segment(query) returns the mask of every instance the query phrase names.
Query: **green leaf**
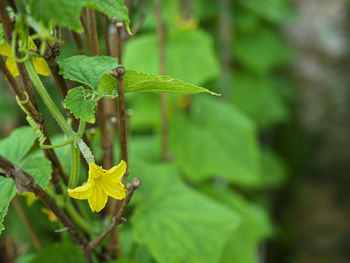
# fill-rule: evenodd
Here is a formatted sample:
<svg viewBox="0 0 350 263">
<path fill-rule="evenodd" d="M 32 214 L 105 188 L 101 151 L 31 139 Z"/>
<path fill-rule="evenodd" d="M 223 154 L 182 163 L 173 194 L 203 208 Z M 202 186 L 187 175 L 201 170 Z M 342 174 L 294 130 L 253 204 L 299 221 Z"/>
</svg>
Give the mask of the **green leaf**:
<svg viewBox="0 0 350 263">
<path fill-rule="evenodd" d="M 164 93 L 187 94 L 194 94 L 198 93 L 207 92 L 213 95 L 219 95 L 206 89 L 201 87 L 186 83 L 180 80 L 174 79 L 168 76 L 159 76 L 151 74 L 138 73 L 133 70 L 127 70 L 124 76 L 124 88 L 125 92 L 151 92 Z M 117 88 L 116 79 L 109 74 L 107 74 L 102 77 L 99 87 L 99 89 L 107 92 L 112 96 Z M 100 87 L 104 87 L 103 89 Z"/>
<path fill-rule="evenodd" d="M 8 210 L 9 205 L 12 199 L 15 195 L 16 193 L 16 189 L 14 185 L 13 180 L 9 178 L 0 177 L 0 184 L 1 188 L 0 195 L 0 234 L 4 229 L 3 222 Z"/>
<path fill-rule="evenodd" d="M 24 126 L 13 131 L 9 137 L 2 140 L 0 140 L 0 155 L 4 157 L 33 176 L 35 180 L 41 187 L 46 188 L 51 177 L 51 165 L 49 161 L 45 159 L 42 152 L 33 153 L 28 155 L 27 154 L 35 142 L 36 138 L 35 134 L 31 127 Z M 6 197 L 0 199 L 0 221 L 1 223 L 7 212 L 9 204 L 16 192 L 16 188 L 12 179 L 1 177 L 0 185 L 2 190 L 0 194 L 6 194 Z M 0 232 L 3 230 L 3 226 L 0 222 Z"/>
<path fill-rule="evenodd" d="M 81 249 L 78 247 L 73 243 L 67 243 L 69 242 L 65 243 L 57 243 L 45 249 L 39 253 L 35 254 L 37 255 L 28 263 L 48 263 L 46 262 L 54 263 L 71 262 L 78 263 L 82 263 L 86 262 L 84 259 Z"/>
<path fill-rule="evenodd" d="M 169 126 L 169 137 L 172 154 L 176 157 L 176 161 L 188 178 L 195 182 L 201 182 L 216 177 L 222 177 L 233 183 L 252 186 L 256 186 L 261 183 L 260 176 L 260 156 L 257 131 L 255 123 L 236 107 L 227 103 L 222 100 L 205 96 L 195 97 L 191 105 L 192 115 L 187 115 L 183 114 L 175 116 L 170 120 Z"/>
<path fill-rule="evenodd" d="M 204 31 L 197 29 L 198 30 L 177 31 L 170 34 L 166 40 L 165 54 L 166 60 L 166 74 L 178 79 L 197 85 L 202 85 L 206 82 L 219 76 L 219 68 L 214 49 L 212 36 Z M 124 60 L 125 66 L 129 69 L 133 69 L 140 72 L 159 75 L 159 60 L 157 36 L 153 33 L 148 35 L 142 35 L 129 40 L 126 46 L 124 56 Z"/>
<path fill-rule="evenodd" d="M 280 22 L 284 22 L 291 19 L 295 17 L 295 15 L 289 1 L 285 0 L 267 0 L 263 1 L 257 0 L 241 0 L 240 3 L 244 6 L 251 11 L 272 22 L 278 23 Z"/>
<path fill-rule="evenodd" d="M 258 73 L 265 73 L 276 67 L 285 65 L 289 64 L 292 60 L 294 56 L 293 50 L 274 32 L 267 29 L 257 31 L 250 34 L 238 35 L 236 41 L 234 46 L 233 44 L 233 53 L 237 62 L 238 62 L 248 69 Z"/>
<path fill-rule="evenodd" d="M 262 174 L 263 186 L 266 187 L 275 187 L 275 188 L 280 186 L 286 181 L 287 177 L 287 170 L 286 166 L 284 162 L 279 155 L 278 155 L 273 151 L 270 149 L 264 149 L 262 152 Z"/>
<path fill-rule="evenodd" d="M 79 20 L 83 7 L 89 7 L 100 11 L 106 14 L 110 18 L 114 17 L 125 22 L 128 30 L 130 21 L 128 17 L 128 11 L 123 0 L 73 0 L 75 1 L 67 0 L 62 0 L 58 1 L 52 0 L 31 0 L 29 3 L 31 16 L 37 21 L 43 23 L 48 28 L 53 25 L 63 26 L 78 32 L 83 30 Z"/>
<path fill-rule="evenodd" d="M 239 106 L 263 128 L 270 126 L 277 123 L 285 121 L 288 117 L 289 113 L 284 101 L 277 91 L 283 88 L 279 85 L 275 88 L 272 82 L 269 78 L 261 76 L 253 76 L 249 74 L 241 72 L 234 72 L 232 89 L 230 91 L 231 101 Z"/>
<path fill-rule="evenodd" d="M 60 69 L 60 74 L 62 74 L 64 78 L 84 84 L 96 90 L 101 79 L 101 77 L 112 69 L 118 67 L 117 59 L 112 57 L 104 56 L 98 56 L 90 57 L 82 55 L 77 56 L 73 56 L 59 61 L 58 62 Z"/>
<path fill-rule="evenodd" d="M 3 27 L 1 23 L 0 24 L 0 44 L 3 44 L 4 42 L 4 36 Z"/>
<path fill-rule="evenodd" d="M 236 214 L 184 185 L 178 176 L 175 169 L 170 166 L 162 164 L 156 165 L 148 165 L 137 160 L 130 165 L 133 167 L 133 173 L 141 177 L 143 185 L 140 189 L 142 203 L 137 206 L 132 218 L 134 236 L 136 241 L 146 245 L 157 261 L 161 263 L 174 263 L 187 262 L 196 263 L 217 262 L 221 255 L 223 247 L 237 225 L 238 221 Z"/>
<path fill-rule="evenodd" d="M 267 211 L 261 206 L 246 200 L 226 187 L 224 186 L 217 187 L 209 186 L 203 186 L 202 191 L 215 199 L 221 202 L 231 209 L 241 217 L 241 220 L 239 226 L 231 236 L 225 247 L 222 257 L 221 263 L 255 263 L 258 256 L 258 247 L 261 241 L 270 236 L 273 232 L 271 223 Z"/>
<path fill-rule="evenodd" d="M 74 88 L 69 90 L 64 102 L 64 107 L 69 109 L 74 116 L 78 119 L 81 119 L 90 123 L 95 123 L 95 108 L 97 104 L 98 99 L 100 98 L 98 94 L 94 91 L 85 89 L 81 86 Z"/>
</svg>

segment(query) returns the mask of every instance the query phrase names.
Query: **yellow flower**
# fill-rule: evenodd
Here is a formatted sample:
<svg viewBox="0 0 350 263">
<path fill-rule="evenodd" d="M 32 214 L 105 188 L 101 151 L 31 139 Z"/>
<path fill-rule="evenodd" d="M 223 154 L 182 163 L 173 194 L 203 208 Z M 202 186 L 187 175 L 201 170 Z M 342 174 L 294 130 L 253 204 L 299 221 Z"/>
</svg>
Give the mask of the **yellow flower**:
<svg viewBox="0 0 350 263">
<path fill-rule="evenodd" d="M 25 192 L 20 195 L 27 197 L 26 198 L 26 203 L 29 208 L 37 199 L 37 198 L 34 193 L 30 192 Z"/>
<path fill-rule="evenodd" d="M 102 210 L 105 206 L 107 202 L 109 196 L 116 199 L 120 200 L 124 199 L 126 192 L 125 186 L 122 184 L 121 180 L 126 171 L 126 163 L 122 160 L 119 165 L 115 166 L 108 170 L 105 170 L 98 166 L 94 163 L 89 163 L 89 174 L 88 181 L 81 186 L 73 189 L 68 189 L 68 193 L 70 197 L 77 199 L 87 199 L 89 203 L 91 210 L 98 212 Z"/>
<path fill-rule="evenodd" d="M 15 77 L 19 75 L 19 74 L 16 62 L 12 54 L 11 47 L 8 42 L 4 40 L 2 44 L 0 44 L 0 55 L 2 55 L 8 57 L 6 61 L 6 65 L 11 74 Z M 50 70 L 47 63 L 46 62 L 42 57 L 34 56 L 33 55 L 32 60 L 34 67 L 38 74 L 46 76 L 50 76 Z M 33 50 L 38 49 L 37 48 L 34 42 L 30 39 L 29 48 L 31 50 Z"/>
</svg>

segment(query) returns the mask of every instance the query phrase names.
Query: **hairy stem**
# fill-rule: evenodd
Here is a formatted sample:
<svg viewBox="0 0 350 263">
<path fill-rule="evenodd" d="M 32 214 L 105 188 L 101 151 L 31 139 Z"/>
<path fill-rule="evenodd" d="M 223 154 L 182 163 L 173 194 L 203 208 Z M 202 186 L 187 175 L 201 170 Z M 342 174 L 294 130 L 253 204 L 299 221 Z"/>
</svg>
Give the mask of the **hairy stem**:
<svg viewBox="0 0 350 263">
<path fill-rule="evenodd" d="M 32 63 L 30 60 L 28 60 L 24 62 L 24 63 L 27 70 L 30 78 L 42 99 L 57 122 L 66 135 L 69 137 L 71 136 L 73 132 L 63 116 L 60 112 L 42 83 L 37 73 L 36 72 Z"/>
<path fill-rule="evenodd" d="M 79 179 L 80 161 L 80 154 L 79 147 L 77 147 L 74 143 L 72 144 L 71 145 L 72 156 L 71 171 L 71 176 L 69 182 L 69 188 L 73 189 L 74 188 L 76 187 Z"/>
</svg>

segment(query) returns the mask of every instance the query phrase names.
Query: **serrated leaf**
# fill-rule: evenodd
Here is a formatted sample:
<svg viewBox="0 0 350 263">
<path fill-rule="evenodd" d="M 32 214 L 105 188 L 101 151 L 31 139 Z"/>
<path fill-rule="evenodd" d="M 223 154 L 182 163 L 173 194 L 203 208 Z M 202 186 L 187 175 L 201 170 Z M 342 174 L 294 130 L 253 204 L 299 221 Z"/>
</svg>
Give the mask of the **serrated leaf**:
<svg viewBox="0 0 350 263">
<path fill-rule="evenodd" d="M 78 263 L 82 263 L 86 262 L 82 253 L 82 250 L 77 246 L 73 243 L 67 243 L 69 242 L 65 243 L 58 243 L 54 244 L 40 252 L 36 254 L 33 258 L 29 263 L 45 263 L 49 262 L 54 263 L 71 262 Z"/>
<path fill-rule="evenodd" d="M 98 56 L 90 57 L 82 55 L 77 55 L 79 56 L 74 56 L 61 60 L 58 62 L 60 69 L 60 74 L 62 74 L 64 78 L 81 83 L 87 85 L 95 90 L 97 90 L 99 84 L 102 76 L 109 71 L 114 68 L 118 67 L 117 59 L 112 57 L 104 56 Z"/>
<path fill-rule="evenodd" d="M 37 183 L 44 188 L 47 186 L 51 177 L 51 165 L 49 161 L 45 159 L 42 152 L 33 153 L 26 156 L 28 152 L 33 145 L 36 139 L 34 132 L 31 127 L 23 126 L 12 132 L 10 136 L 0 141 L 0 155 L 3 156 L 10 161 L 32 175 Z M 1 194 L 5 192 L 7 193 L 8 198 L 0 198 L 0 215 L 1 223 L 6 213 L 11 200 L 16 192 L 15 184 L 12 179 L 1 177 L 0 185 L 2 190 Z M 3 229 L 2 223 L 0 229 Z"/>
<path fill-rule="evenodd" d="M 213 40 L 211 36 L 203 30 L 195 29 L 197 30 L 178 31 L 171 33 L 166 40 L 165 54 L 166 62 L 166 74 L 178 79 L 197 85 L 202 85 L 206 82 L 219 76 L 219 68 L 213 45 Z M 157 36 L 153 33 L 148 35 L 142 35 L 129 40 L 126 46 L 124 56 L 124 62 L 127 69 L 132 69 L 138 72 L 153 74 L 159 74 L 159 60 Z"/>
<path fill-rule="evenodd" d="M 69 90 L 64 102 L 64 107 L 69 109 L 74 115 L 77 119 L 81 119 L 90 123 L 94 123 L 95 119 L 94 110 L 97 104 L 98 99 L 100 98 L 98 94 L 94 91 L 85 89 L 81 86 L 74 88 Z"/>
<path fill-rule="evenodd" d="M 3 221 L 7 213 L 9 205 L 12 199 L 15 195 L 16 193 L 16 189 L 14 185 L 13 180 L 9 178 L 0 177 L 0 184 L 1 188 L 0 195 L 0 233 L 4 230 Z"/>
<path fill-rule="evenodd" d="M 138 161 L 131 164 L 133 168 L 133 173 L 141 177 L 143 185 L 139 190 L 142 195 L 142 202 L 137 206 L 132 218 L 134 236 L 138 242 L 145 244 L 158 262 L 163 263 L 179 263 L 184 261 L 194 263 L 207 263 L 217 262 L 221 255 L 225 243 L 230 236 L 232 232 L 237 226 L 238 218 L 235 214 L 224 207 L 189 188 L 183 184 L 176 172 L 172 167 L 160 164 L 153 166 Z"/>
<path fill-rule="evenodd" d="M 125 92 L 150 92 L 163 93 L 186 94 L 193 94 L 205 92 L 209 93 L 213 95 L 219 95 L 207 89 L 190 84 L 177 79 L 174 79 L 168 76 L 159 76 L 152 74 L 137 73 L 136 71 L 132 70 L 126 70 L 124 77 L 124 88 Z M 102 87 L 112 95 L 116 91 L 117 87 L 116 79 L 109 74 L 107 74 L 102 77 L 99 87 L 99 90 L 102 90 Z"/>
<path fill-rule="evenodd" d="M 255 263 L 258 256 L 258 247 L 261 241 L 270 236 L 273 232 L 272 227 L 268 213 L 262 206 L 248 201 L 231 190 L 226 187 L 220 187 L 207 186 L 202 187 L 202 191 L 224 204 L 240 216 L 241 220 L 238 227 L 231 236 L 225 247 L 222 256 L 221 263 Z"/>
<path fill-rule="evenodd" d="M 90 7 L 105 13 L 110 18 L 115 17 L 122 21 L 124 21 L 128 30 L 130 21 L 128 17 L 128 11 L 123 0 L 73 0 L 75 1 L 67 0 L 62 0 L 58 1 L 52 0 L 31 0 L 29 3 L 31 16 L 37 21 L 43 23 L 48 28 L 53 25 L 60 25 L 79 32 L 83 30 L 79 20 L 83 7 Z"/>
<path fill-rule="evenodd" d="M 260 156 L 257 130 L 254 122 L 248 117 L 238 108 L 219 99 L 206 96 L 203 96 L 194 98 L 191 105 L 192 115 L 179 114 L 170 119 L 169 126 L 169 137 L 172 154 L 176 157 L 176 161 L 188 178 L 196 182 L 200 182 L 217 177 L 222 177 L 236 184 L 255 186 L 261 184 L 260 173 Z"/>
</svg>

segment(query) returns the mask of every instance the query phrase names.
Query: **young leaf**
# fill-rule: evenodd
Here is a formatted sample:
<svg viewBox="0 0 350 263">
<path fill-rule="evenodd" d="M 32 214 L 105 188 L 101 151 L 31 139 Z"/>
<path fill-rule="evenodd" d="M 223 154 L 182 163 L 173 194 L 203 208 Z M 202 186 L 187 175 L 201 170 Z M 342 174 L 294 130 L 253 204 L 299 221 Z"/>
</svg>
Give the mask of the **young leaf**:
<svg viewBox="0 0 350 263">
<path fill-rule="evenodd" d="M 62 74 L 64 78 L 72 80 L 87 85 L 93 89 L 97 90 L 99 84 L 102 76 L 106 73 L 112 69 L 117 67 L 118 63 L 116 58 L 105 56 L 98 56 L 90 57 L 82 55 L 77 55 L 62 60 L 58 62 L 60 69 L 60 74 Z"/>
<path fill-rule="evenodd" d="M 188 94 L 192 94 L 205 92 L 209 93 L 213 95 L 219 95 L 207 89 L 190 84 L 184 82 L 180 80 L 174 79 L 168 76 L 159 76 L 151 74 L 138 73 L 133 70 L 127 70 L 124 76 L 124 88 L 125 92 L 148 92 L 165 93 Z M 110 75 L 108 74 L 103 76 L 99 85 L 99 90 L 107 92 L 112 95 L 115 90 L 116 92 L 117 86 L 116 79 Z"/>
<path fill-rule="evenodd" d="M 29 4 L 31 16 L 37 21 L 43 23 L 47 27 L 54 25 L 63 26 L 78 32 L 83 30 L 79 20 L 83 7 L 89 7 L 100 11 L 106 14 L 110 18 L 114 17 L 125 22 L 128 30 L 130 21 L 128 17 L 128 11 L 123 0 L 62 0 L 58 1 L 52 0 L 30 0 Z"/>
<path fill-rule="evenodd" d="M 143 186 L 140 190 L 142 197 L 142 202 L 137 206 L 132 218 L 134 236 L 136 241 L 146 245 L 155 258 L 157 262 L 164 263 L 178 263 L 182 262 L 201 263 L 205 263 L 218 262 L 225 244 L 228 239 L 232 234 L 233 230 L 237 227 L 238 219 L 235 213 L 189 188 L 183 184 L 176 172 L 176 170 L 169 166 L 160 164 L 152 166 L 138 161 L 131 164 L 134 174 L 140 175 L 143 182 Z"/>
<path fill-rule="evenodd" d="M 0 140 L 0 155 L 3 156 L 33 176 L 35 180 L 41 187 L 45 188 L 48 184 L 51 177 L 51 163 L 43 156 L 42 152 L 26 155 L 35 142 L 36 137 L 31 127 L 24 126 L 13 131 L 9 137 L 2 140 Z M 9 204 L 16 192 L 16 188 L 12 179 L 0 177 L 1 195 L 5 195 L 0 197 L 0 233 L 3 228 L 2 222 L 7 212 Z"/>
<path fill-rule="evenodd" d="M 97 104 L 98 98 L 99 100 L 99 96 L 95 91 L 85 89 L 81 86 L 74 88 L 69 90 L 64 102 L 64 107 L 69 109 L 74 116 L 78 119 L 81 119 L 90 123 L 94 123 L 95 119 L 94 110 Z"/>
</svg>

